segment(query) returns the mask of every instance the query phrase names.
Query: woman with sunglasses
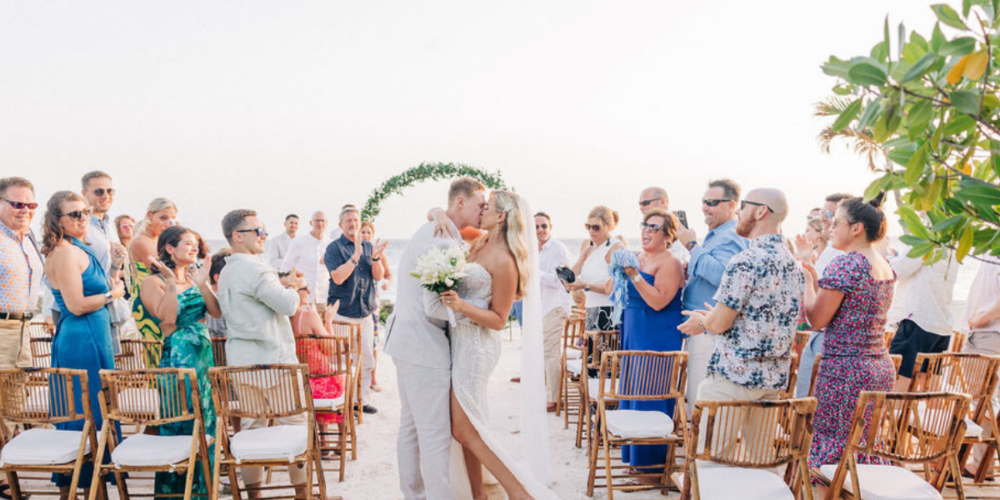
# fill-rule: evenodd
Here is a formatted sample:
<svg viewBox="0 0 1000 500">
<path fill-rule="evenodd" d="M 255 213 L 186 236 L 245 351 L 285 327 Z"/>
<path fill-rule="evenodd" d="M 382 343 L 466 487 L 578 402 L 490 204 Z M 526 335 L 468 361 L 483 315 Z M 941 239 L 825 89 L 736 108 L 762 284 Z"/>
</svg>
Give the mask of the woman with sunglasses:
<svg viewBox="0 0 1000 500">
<path fill-rule="evenodd" d="M 133 299 L 132 315 L 143 339 L 161 341 L 163 337 L 159 324 L 159 320 L 148 312 L 140 297 L 140 286 L 147 277 L 151 275 L 150 262 L 157 257 L 158 236 L 176 223 L 177 207 L 173 202 L 165 198 L 156 198 L 148 205 L 145 218 L 134 229 L 134 236 L 129 248 L 132 264 L 130 268 L 133 287 L 131 294 Z M 147 368 L 155 368 L 160 365 L 160 349 L 145 349 L 144 353 Z"/>
<path fill-rule="evenodd" d="M 567 284 L 567 289 L 571 292 L 582 289 L 586 295 L 587 316 L 586 329 L 590 331 L 601 331 L 613 329 L 612 316 L 613 305 L 609 295 L 612 289 L 608 265 L 611 255 L 614 251 L 624 248 L 624 244 L 619 241 L 613 241 L 611 234 L 619 221 L 619 213 L 605 206 L 601 205 L 591 210 L 585 225 L 590 237 L 581 244 L 579 260 L 571 267 L 577 278 L 573 283 Z"/>
<path fill-rule="evenodd" d="M 90 405 L 97 428 L 101 428 L 103 421 L 98 399 L 101 390 L 100 369 L 115 369 L 111 338 L 109 313 L 105 306 L 124 295 L 124 285 L 116 280 L 110 289 L 107 275 L 99 260 L 85 241 L 90 222 L 90 209 L 82 196 L 69 191 L 59 191 L 49 199 L 43 223 L 43 253 L 46 257 L 45 268 L 60 315 L 58 329 L 52 345 L 51 364 L 53 368 L 83 369 L 87 371 Z M 70 477 L 66 475 L 53 475 L 53 480 L 60 489 L 62 499 L 69 496 Z M 80 475 L 79 486 L 89 490 L 93 471 L 93 463 L 86 463 Z M 56 429 L 79 431 L 83 428 L 83 420 L 56 424 Z M 123 264 L 119 257 L 112 254 L 112 268 Z M 108 453 L 103 459 L 107 463 L 111 457 Z"/>
<path fill-rule="evenodd" d="M 147 306 L 147 313 L 157 320 L 163 336 L 161 367 L 195 369 L 206 436 L 211 440 L 215 436 L 216 420 L 208 371 L 214 364 L 212 345 L 205 320 L 206 313 L 218 319 L 222 315 L 218 300 L 209 283 L 211 265 L 207 247 L 199 235 L 191 230 L 180 226 L 171 226 L 158 236 L 157 257 L 149 262 L 153 274 L 145 278 L 140 286 L 139 300 Z M 169 472 L 157 472 L 154 484 L 154 494 L 183 494 L 185 490 L 184 476 Z M 193 430 L 193 421 L 161 425 L 158 429 L 160 436 L 190 435 Z M 197 466 L 192 492 L 205 495 L 211 482 Z"/>
<path fill-rule="evenodd" d="M 677 327 L 686 319 L 682 314 L 681 289 L 684 283 L 684 271 L 681 262 L 669 249 L 677 241 L 678 223 L 675 217 L 662 209 L 657 208 L 646 211 L 642 225 L 642 250 L 637 253 L 639 268 L 627 267 L 623 270 L 629 278 L 628 287 L 628 299 L 624 309 L 621 330 L 621 346 L 622 350 L 670 352 L 682 350 L 683 338 Z M 622 446 L 622 460 L 635 468 L 632 472 L 641 475 L 635 479 L 644 484 L 658 484 L 668 450 L 666 445 L 651 445 L 647 446 Z M 675 401 L 622 401 L 619 408 L 623 410 L 658 411 L 673 417 Z"/>
</svg>

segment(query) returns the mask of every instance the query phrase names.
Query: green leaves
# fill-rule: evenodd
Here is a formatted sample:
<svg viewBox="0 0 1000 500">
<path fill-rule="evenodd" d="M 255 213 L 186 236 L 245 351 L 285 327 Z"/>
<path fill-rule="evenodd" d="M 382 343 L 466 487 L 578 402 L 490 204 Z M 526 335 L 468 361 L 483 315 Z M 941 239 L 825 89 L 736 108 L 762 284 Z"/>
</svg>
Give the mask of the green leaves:
<svg viewBox="0 0 1000 500">
<path fill-rule="evenodd" d="M 932 51 L 922 56 L 904 75 L 902 79 L 903 83 L 916 79 L 924 75 L 938 59 L 938 55 Z"/>
<path fill-rule="evenodd" d="M 927 145 L 925 144 L 913 155 L 907 163 L 904 178 L 905 182 L 909 185 L 914 185 L 923 173 L 928 156 Z"/>
<path fill-rule="evenodd" d="M 500 172 L 491 172 L 462 164 L 446 163 L 422 163 L 416 167 L 411 168 L 387 180 L 377 188 L 372 191 L 362 211 L 362 220 L 374 221 L 380 212 L 380 203 L 385 199 L 394 194 L 401 194 L 406 187 L 428 180 L 441 180 L 465 176 L 473 177 L 491 189 L 508 189 Z"/>
<path fill-rule="evenodd" d="M 946 4 L 938 4 L 930 6 L 941 22 L 956 29 L 964 30 L 968 29 L 962 21 L 957 12 L 951 7 Z"/>
<path fill-rule="evenodd" d="M 857 116 L 861 109 L 862 99 L 858 99 L 849 104 L 848 106 L 844 111 L 840 113 L 832 128 L 834 132 L 842 130 Z"/>
<path fill-rule="evenodd" d="M 952 106 L 960 112 L 972 115 L 979 113 L 980 96 L 976 93 L 969 91 L 954 91 L 949 95 L 949 99 Z"/>
<path fill-rule="evenodd" d="M 887 83 L 887 76 L 884 70 L 870 63 L 860 63 L 853 65 L 849 70 L 847 80 L 859 85 L 864 85 L 868 86 L 872 85 L 881 87 Z"/>
<path fill-rule="evenodd" d="M 976 41 L 974 38 L 968 37 L 959 37 L 949 41 L 943 42 L 940 47 L 941 48 L 934 50 L 944 56 L 963 56 L 969 54 L 975 49 Z"/>
</svg>

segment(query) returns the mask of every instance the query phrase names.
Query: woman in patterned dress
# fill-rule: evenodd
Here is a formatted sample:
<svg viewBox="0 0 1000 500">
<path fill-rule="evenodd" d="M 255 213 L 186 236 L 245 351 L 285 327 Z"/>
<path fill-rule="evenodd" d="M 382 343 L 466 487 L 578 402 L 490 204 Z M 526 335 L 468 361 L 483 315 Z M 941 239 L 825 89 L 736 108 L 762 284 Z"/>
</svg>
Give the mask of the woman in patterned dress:
<svg viewBox="0 0 1000 500">
<path fill-rule="evenodd" d="M 891 391 L 894 385 L 895 371 L 884 343 L 886 316 L 892 302 L 896 274 L 888 263 L 872 246 L 886 235 L 886 220 L 880 207 L 883 196 L 869 202 L 857 197 L 845 200 L 839 206 L 833 222 L 831 245 L 848 253 L 834 259 L 820 280 L 813 266 L 805 263 L 807 280 L 805 306 L 807 316 L 814 329 L 825 329 L 824 352 L 817 379 L 815 394 L 818 404 L 813 423 L 815 431 L 809 458 L 810 467 L 838 463 L 843 452 L 861 391 Z M 868 457 L 858 457 L 862 463 L 874 461 Z"/>
<path fill-rule="evenodd" d="M 139 295 L 148 308 L 148 312 L 157 319 L 163 334 L 163 347 L 160 368 L 195 368 L 206 435 L 210 443 L 215 433 L 216 421 L 208 372 L 214 363 L 211 341 L 204 320 L 206 313 L 217 318 L 222 315 L 217 299 L 208 282 L 211 265 L 204 242 L 192 230 L 179 226 L 171 226 L 160 235 L 157 244 L 158 258 L 149 261 L 154 274 L 142 281 Z M 170 472 L 156 473 L 154 489 L 156 494 L 183 494 L 185 489 L 184 476 Z M 159 426 L 159 435 L 190 435 L 194 429 L 191 421 Z M 210 474 L 197 468 L 193 493 L 207 494 Z M 201 261 L 200 268 L 195 267 Z"/>
<path fill-rule="evenodd" d="M 158 239 L 161 233 L 176 223 L 177 207 L 173 202 L 165 198 L 156 198 L 148 206 L 145 218 L 134 230 L 134 235 L 129 247 L 129 252 L 132 262 L 131 270 L 133 288 L 131 292 L 132 300 L 132 316 L 143 339 L 161 341 L 164 337 L 158 320 L 145 306 L 141 297 L 140 288 L 145 279 L 152 274 L 150 262 L 157 257 Z M 146 367 L 155 368 L 160 365 L 161 350 L 157 348 L 144 349 Z"/>
</svg>

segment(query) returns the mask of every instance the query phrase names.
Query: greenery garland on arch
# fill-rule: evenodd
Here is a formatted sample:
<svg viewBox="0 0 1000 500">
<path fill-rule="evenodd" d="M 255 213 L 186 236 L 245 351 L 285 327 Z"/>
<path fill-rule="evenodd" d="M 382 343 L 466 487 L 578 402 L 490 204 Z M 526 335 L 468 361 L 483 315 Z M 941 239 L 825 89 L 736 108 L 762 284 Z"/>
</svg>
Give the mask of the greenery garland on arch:
<svg viewBox="0 0 1000 500">
<path fill-rule="evenodd" d="M 390 178 L 373 190 L 365 204 L 361 214 L 363 220 L 373 221 L 380 214 L 380 203 L 394 194 L 402 194 L 403 190 L 412 185 L 429 180 L 440 180 L 468 176 L 478 180 L 491 189 L 508 189 L 499 171 L 491 172 L 462 164 L 446 163 L 422 163 L 418 166 L 411 168 L 398 175 Z"/>
</svg>

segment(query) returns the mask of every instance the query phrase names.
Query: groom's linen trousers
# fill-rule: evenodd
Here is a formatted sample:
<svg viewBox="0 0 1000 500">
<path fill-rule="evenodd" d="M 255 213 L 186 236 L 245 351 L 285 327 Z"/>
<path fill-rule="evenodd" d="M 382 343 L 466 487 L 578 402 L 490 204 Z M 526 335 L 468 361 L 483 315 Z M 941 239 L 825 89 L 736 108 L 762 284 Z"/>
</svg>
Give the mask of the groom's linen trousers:
<svg viewBox="0 0 1000 500">
<path fill-rule="evenodd" d="M 397 373 L 397 380 L 401 403 L 401 421 L 397 445 L 401 489 L 406 500 L 455 500 L 456 496 L 449 481 L 449 467 L 451 442 L 450 401 L 451 373 L 449 369 L 431 368 L 417 365 L 393 358 Z"/>
</svg>

